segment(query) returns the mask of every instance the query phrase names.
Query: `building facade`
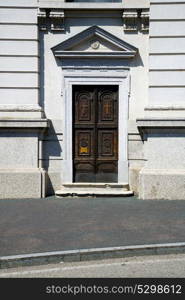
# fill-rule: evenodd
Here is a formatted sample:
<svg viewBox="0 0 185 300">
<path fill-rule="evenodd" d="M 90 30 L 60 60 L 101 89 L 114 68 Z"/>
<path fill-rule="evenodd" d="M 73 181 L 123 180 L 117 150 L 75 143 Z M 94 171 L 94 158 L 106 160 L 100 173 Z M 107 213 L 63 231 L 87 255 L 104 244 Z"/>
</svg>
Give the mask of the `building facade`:
<svg viewBox="0 0 185 300">
<path fill-rule="evenodd" d="M 185 199 L 185 120 L 184 116 L 185 108 L 185 33 L 184 29 L 185 17 L 185 1 L 181 0 L 93 0 L 89 1 L 81 0 L 0 0 L 0 175 L 0 198 L 36 198 L 55 194 L 62 195 L 65 189 L 72 191 L 80 186 L 81 190 L 88 188 L 96 190 L 98 186 L 107 186 L 109 192 L 114 194 L 115 188 L 122 188 L 123 194 L 132 191 L 142 199 Z"/>
</svg>

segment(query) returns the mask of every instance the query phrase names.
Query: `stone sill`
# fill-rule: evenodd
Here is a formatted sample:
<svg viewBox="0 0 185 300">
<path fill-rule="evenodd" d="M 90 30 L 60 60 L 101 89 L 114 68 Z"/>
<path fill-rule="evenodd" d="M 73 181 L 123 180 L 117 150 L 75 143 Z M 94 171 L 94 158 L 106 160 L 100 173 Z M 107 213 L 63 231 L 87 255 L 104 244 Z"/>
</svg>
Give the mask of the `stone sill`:
<svg viewBox="0 0 185 300">
<path fill-rule="evenodd" d="M 29 120 L 23 119 L 0 119 L 0 128 L 45 128 L 49 127 L 49 124 L 48 119 L 27 119 Z"/>
</svg>

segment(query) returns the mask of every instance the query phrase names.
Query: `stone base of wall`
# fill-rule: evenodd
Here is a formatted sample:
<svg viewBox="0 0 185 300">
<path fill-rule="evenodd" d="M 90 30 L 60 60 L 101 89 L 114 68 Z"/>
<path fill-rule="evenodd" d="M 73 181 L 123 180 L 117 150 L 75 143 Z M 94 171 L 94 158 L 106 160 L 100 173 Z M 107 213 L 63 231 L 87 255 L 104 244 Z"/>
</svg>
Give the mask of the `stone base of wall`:
<svg viewBox="0 0 185 300">
<path fill-rule="evenodd" d="M 44 170 L 40 169 L 0 169 L 0 197 L 1 199 L 14 198 L 38 198 L 45 197 L 45 174 Z"/>
<path fill-rule="evenodd" d="M 141 169 L 142 168 L 135 168 L 137 167 L 133 168 L 134 167 L 130 168 L 129 169 L 129 184 L 130 190 L 134 191 L 134 194 L 137 195 L 139 194 L 139 173 Z"/>
<path fill-rule="evenodd" d="M 152 199 L 161 200 L 163 199 L 168 200 L 185 200 L 185 170 L 171 169 L 172 170 L 158 169 L 147 169 L 143 168 L 140 172 L 139 177 L 139 198 L 145 200 L 149 199 L 148 200 Z"/>
</svg>

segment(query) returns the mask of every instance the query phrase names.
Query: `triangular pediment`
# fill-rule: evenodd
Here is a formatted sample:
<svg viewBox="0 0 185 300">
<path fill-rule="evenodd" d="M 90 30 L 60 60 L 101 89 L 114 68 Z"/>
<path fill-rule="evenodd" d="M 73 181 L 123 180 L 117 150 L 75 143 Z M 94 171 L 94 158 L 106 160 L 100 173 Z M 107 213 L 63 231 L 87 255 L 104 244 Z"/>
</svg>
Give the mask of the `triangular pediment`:
<svg viewBox="0 0 185 300">
<path fill-rule="evenodd" d="M 57 57 L 71 57 L 73 58 L 78 57 L 82 58 L 89 57 L 112 57 L 129 58 L 134 57 L 138 49 L 101 28 L 97 26 L 93 26 L 81 32 L 66 40 L 52 48 L 53 53 Z"/>
</svg>

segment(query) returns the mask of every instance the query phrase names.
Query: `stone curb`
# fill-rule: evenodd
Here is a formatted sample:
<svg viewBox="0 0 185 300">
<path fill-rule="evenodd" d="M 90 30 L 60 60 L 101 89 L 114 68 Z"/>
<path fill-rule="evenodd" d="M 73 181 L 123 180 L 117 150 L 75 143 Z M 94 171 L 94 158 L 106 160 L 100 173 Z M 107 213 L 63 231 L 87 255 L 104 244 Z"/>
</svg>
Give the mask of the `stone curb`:
<svg viewBox="0 0 185 300">
<path fill-rule="evenodd" d="M 84 249 L 64 251 L 47 252 L 39 253 L 26 254 L 22 255 L 2 256 L 0 258 L 0 269 L 10 268 L 22 266 L 29 266 L 49 264 L 53 263 L 68 262 L 75 262 L 92 260 L 114 258 L 121 258 L 135 256 L 151 255 L 174 254 L 185 253 L 185 245 L 184 241 L 179 243 L 155 244 L 144 245 L 128 246 L 116 247 L 98 248 Z"/>
</svg>

